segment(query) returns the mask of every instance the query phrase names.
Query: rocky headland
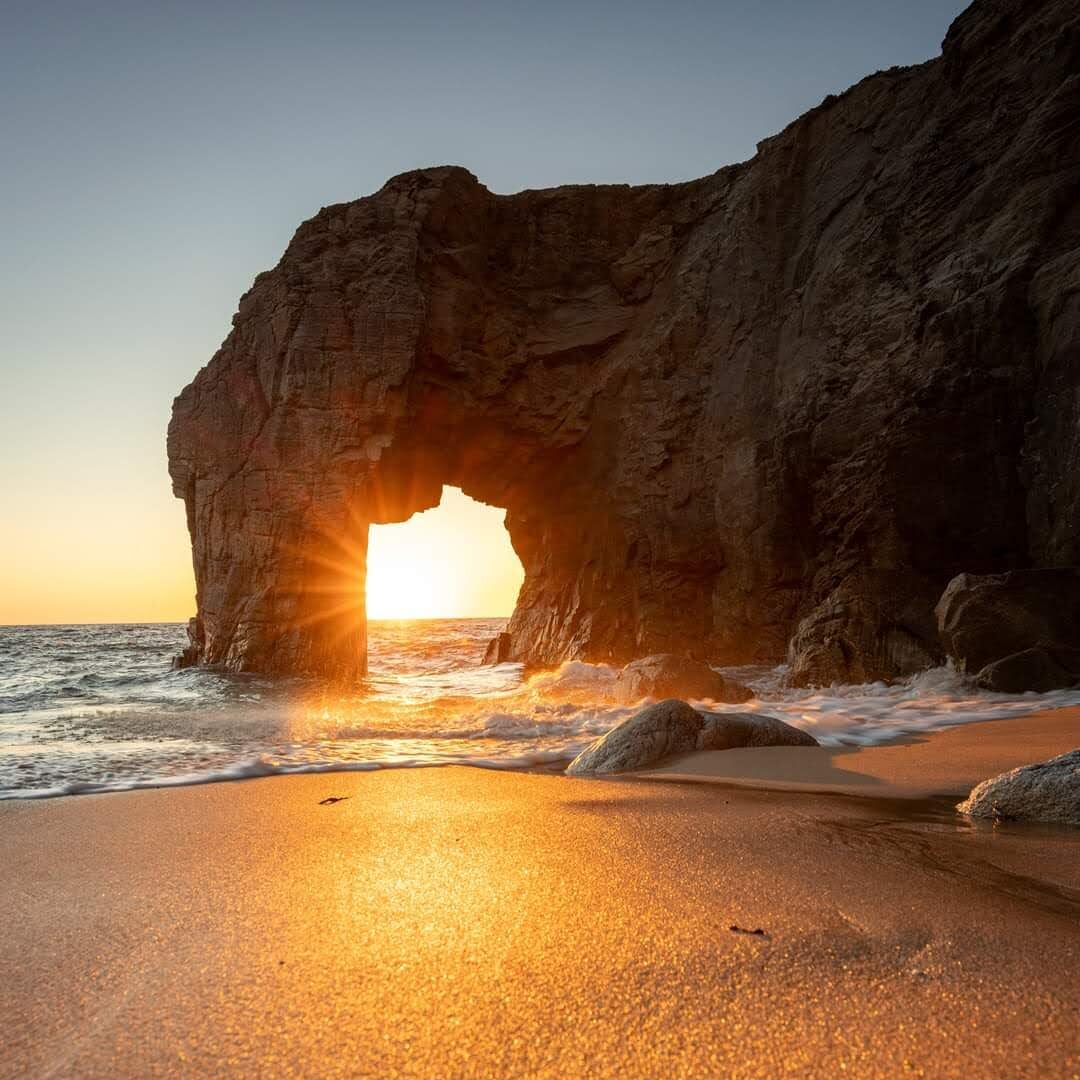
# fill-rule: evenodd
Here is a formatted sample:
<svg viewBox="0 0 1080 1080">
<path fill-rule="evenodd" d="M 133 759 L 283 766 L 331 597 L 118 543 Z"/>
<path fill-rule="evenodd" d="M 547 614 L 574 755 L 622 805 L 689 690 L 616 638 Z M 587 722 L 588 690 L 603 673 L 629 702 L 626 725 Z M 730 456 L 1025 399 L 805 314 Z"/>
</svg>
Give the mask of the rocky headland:
<svg viewBox="0 0 1080 1080">
<path fill-rule="evenodd" d="M 246 670 L 361 677 L 366 664 L 363 592 L 367 528 L 435 506 L 445 483 L 507 511 L 506 524 L 526 577 L 501 655 L 539 665 L 575 658 L 618 663 L 666 652 L 722 663 L 791 659 L 791 681 L 803 684 L 899 677 L 945 656 L 934 607 L 954 576 L 1080 565 L 1080 12 L 1073 0 L 979 0 L 954 22 L 935 61 L 876 73 L 761 143 L 754 158 L 685 184 L 561 188 L 496 196 L 462 167 L 429 168 L 396 177 L 368 198 L 325 208 L 300 227 L 277 267 L 255 279 L 219 352 L 176 400 L 167 444 L 174 492 L 186 502 L 199 597 L 188 660 Z"/>
</svg>

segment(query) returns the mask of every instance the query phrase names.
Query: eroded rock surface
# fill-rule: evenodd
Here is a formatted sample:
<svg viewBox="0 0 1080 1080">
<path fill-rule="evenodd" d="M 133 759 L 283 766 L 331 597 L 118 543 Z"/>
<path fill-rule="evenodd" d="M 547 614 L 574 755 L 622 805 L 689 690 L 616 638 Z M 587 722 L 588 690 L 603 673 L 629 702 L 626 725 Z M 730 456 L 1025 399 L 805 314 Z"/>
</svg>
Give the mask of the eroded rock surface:
<svg viewBox="0 0 1080 1080">
<path fill-rule="evenodd" d="M 702 711 L 702 726 L 697 742 L 697 750 L 721 750 L 745 747 L 794 746 L 819 746 L 816 739 L 808 733 L 774 717 L 757 713 L 717 713 Z"/>
<path fill-rule="evenodd" d="M 168 441 L 173 491 L 186 502 L 198 591 L 199 659 L 231 668 L 358 677 L 366 666 L 363 596 L 367 528 L 434 506 L 445 483 L 501 508 L 526 577 L 509 630 L 513 658 L 544 666 L 573 658 L 619 663 L 654 652 L 694 652 L 718 663 L 780 660 L 794 634 L 793 681 L 833 682 L 893 676 L 941 658 L 932 604 L 955 573 L 1080 563 L 1080 199 L 1080 11 L 1073 0 L 980 0 L 952 25 L 938 60 L 874 74 L 762 142 L 754 159 L 685 184 L 562 188 L 495 196 L 461 167 L 431 168 L 396 177 L 371 197 L 325 208 L 300 227 L 277 267 L 255 279 L 219 352 L 176 401 Z"/>
<path fill-rule="evenodd" d="M 723 713 L 699 712 L 680 700 L 668 699 L 649 706 L 615 727 L 580 753 L 566 769 L 570 775 L 608 774 L 643 768 L 673 756 L 699 750 L 719 750 L 743 747 L 784 746 L 814 746 L 818 743 L 812 736 L 775 718 L 755 713 Z"/>
<path fill-rule="evenodd" d="M 1066 667 L 1047 649 L 1039 647 L 1023 650 L 986 665 L 976 675 L 976 684 L 982 689 L 1004 693 L 1047 692 L 1055 690 L 1070 688 L 1080 683 L 1080 664 L 1074 664 L 1075 670 Z"/>
<path fill-rule="evenodd" d="M 960 671 L 973 675 L 982 688 L 1006 692 L 1045 691 L 1073 686 L 1080 681 L 1080 568 L 1028 570 L 991 575 L 960 574 L 949 583 L 936 608 L 939 632 L 945 650 Z"/>
<path fill-rule="evenodd" d="M 657 654 L 631 662 L 620 671 L 615 681 L 614 696 L 618 701 L 633 703 L 648 697 L 657 698 L 683 697 L 729 703 L 745 702 L 754 696 L 753 691 L 725 677 L 703 662 L 672 654 Z"/>
<path fill-rule="evenodd" d="M 511 639 L 509 633 L 501 632 L 489 641 L 486 647 L 482 663 L 486 665 L 492 665 L 504 663 L 512 658 Z"/>
<path fill-rule="evenodd" d="M 1074 750 L 1047 761 L 1017 768 L 979 784 L 956 809 L 970 816 L 1007 820 L 1080 825 L 1080 750 Z"/>
</svg>

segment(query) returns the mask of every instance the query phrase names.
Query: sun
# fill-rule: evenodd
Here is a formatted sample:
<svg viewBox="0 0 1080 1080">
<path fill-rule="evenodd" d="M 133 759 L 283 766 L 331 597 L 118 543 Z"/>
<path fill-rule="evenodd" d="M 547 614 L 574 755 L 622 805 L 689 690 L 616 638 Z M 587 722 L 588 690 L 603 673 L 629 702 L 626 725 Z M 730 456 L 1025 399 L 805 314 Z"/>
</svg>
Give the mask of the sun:
<svg viewBox="0 0 1080 1080">
<path fill-rule="evenodd" d="M 412 517 L 406 523 L 370 527 L 367 560 L 366 605 L 369 619 L 398 619 L 503 616 L 511 614 L 523 577 L 523 569 L 509 541 L 504 522 L 504 511 L 476 502 L 458 489 L 446 487 L 439 507 Z"/>
<path fill-rule="evenodd" d="M 453 606 L 452 588 L 433 563 L 404 566 L 398 563 L 404 552 L 396 551 L 392 563 L 380 559 L 376 572 L 372 574 L 369 560 L 366 599 L 367 616 L 372 619 L 398 619 L 448 617 Z"/>
</svg>

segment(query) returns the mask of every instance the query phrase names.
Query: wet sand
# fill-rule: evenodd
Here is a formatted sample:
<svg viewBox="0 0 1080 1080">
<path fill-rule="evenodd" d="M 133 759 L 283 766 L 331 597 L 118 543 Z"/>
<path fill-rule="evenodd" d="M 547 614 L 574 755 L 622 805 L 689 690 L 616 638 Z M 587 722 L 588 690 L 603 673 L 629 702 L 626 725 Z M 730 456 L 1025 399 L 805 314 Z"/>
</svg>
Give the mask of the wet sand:
<svg viewBox="0 0 1080 1080">
<path fill-rule="evenodd" d="M 589 780 L 448 768 L 279 778 L 178 789 L 0 804 L 0 1023 L 3 1077 L 189 1076 L 418 1077 L 1068 1077 L 1080 1070 L 1080 832 L 970 826 L 941 802 L 747 790 L 720 784 Z"/>
<path fill-rule="evenodd" d="M 1034 713 L 1022 717 L 965 724 L 878 746 L 829 748 L 784 747 L 700 752 L 638 774 L 653 779 L 717 782 L 762 788 L 845 793 L 867 796 L 908 798 L 937 796 L 963 799 L 977 783 L 1018 766 L 1042 761 L 1080 747 L 1080 708 L 1072 707 Z"/>
</svg>

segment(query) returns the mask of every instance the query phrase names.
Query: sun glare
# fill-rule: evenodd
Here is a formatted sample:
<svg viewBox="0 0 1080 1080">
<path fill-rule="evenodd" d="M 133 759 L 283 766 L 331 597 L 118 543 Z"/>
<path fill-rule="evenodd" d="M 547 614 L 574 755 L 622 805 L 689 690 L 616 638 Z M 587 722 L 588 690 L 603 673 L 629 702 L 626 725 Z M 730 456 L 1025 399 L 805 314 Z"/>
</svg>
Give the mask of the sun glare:
<svg viewBox="0 0 1080 1080">
<path fill-rule="evenodd" d="M 508 539 L 502 510 L 476 502 L 457 488 L 445 487 L 440 507 L 415 515 L 402 524 L 373 526 L 369 530 L 367 574 L 367 615 L 372 619 L 437 618 L 503 616 L 511 614 L 523 577 L 523 569 Z"/>
</svg>

